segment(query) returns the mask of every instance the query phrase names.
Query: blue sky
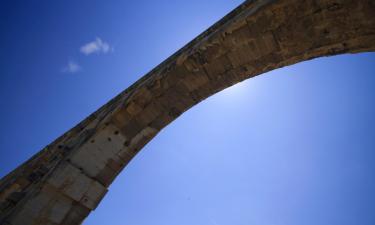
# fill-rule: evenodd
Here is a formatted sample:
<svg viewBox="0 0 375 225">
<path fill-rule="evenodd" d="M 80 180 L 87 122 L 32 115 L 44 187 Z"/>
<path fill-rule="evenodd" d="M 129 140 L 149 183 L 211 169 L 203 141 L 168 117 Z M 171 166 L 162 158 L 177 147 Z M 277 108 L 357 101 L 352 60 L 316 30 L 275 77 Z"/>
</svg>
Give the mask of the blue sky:
<svg viewBox="0 0 375 225">
<path fill-rule="evenodd" d="M 86 221 L 87 225 L 112 224 L 163 225 L 168 224 L 223 225 L 228 224 L 253 225 L 371 225 L 375 224 L 375 116 L 375 53 L 364 53 L 316 59 L 280 69 L 246 81 L 225 90 L 189 110 L 165 129 L 141 151 L 115 181 L 105 199 Z M 6 0 L 0 2 L 0 30 L 0 107 L 0 176 L 4 175 L 101 106 L 238 5 L 242 1 L 208 0 L 145 1 L 46 1 Z"/>
</svg>

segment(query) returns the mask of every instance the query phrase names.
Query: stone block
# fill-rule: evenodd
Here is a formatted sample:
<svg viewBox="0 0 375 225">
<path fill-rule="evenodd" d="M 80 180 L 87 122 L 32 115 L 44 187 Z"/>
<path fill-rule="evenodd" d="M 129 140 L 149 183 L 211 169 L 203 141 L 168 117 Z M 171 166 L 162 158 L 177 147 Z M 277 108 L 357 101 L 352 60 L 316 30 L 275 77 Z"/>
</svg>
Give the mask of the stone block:
<svg viewBox="0 0 375 225">
<path fill-rule="evenodd" d="M 150 140 L 158 133 L 158 130 L 154 128 L 150 127 L 146 127 L 131 140 L 129 148 L 130 149 L 137 152 L 138 151 Z"/>
<path fill-rule="evenodd" d="M 72 164 L 79 169 L 82 169 L 87 175 L 91 177 L 95 177 L 105 165 L 106 163 L 102 158 L 98 157 L 95 156 L 92 149 L 89 149 L 86 145 L 82 145 L 78 150 L 77 149 L 69 159 Z"/>
<path fill-rule="evenodd" d="M 20 209 L 22 210 L 16 214 L 13 218 L 10 218 L 11 222 L 9 222 L 5 221 L 4 225 L 22 225 L 31 224 L 34 222 L 35 218 L 38 215 L 34 214 L 30 213 L 30 212 L 24 209 Z"/>
<path fill-rule="evenodd" d="M 81 204 L 90 209 L 93 210 L 96 208 L 100 201 L 105 195 L 107 192 L 107 188 L 102 185 L 98 182 L 95 181 L 91 183 L 90 187 L 81 200 Z"/>
<path fill-rule="evenodd" d="M 180 66 L 176 66 L 171 70 L 166 73 L 161 80 L 161 81 L 164 85 L 163 86 L 164 89 L 168 89 L 174 86 L 183 78 L 189 75 L 190 74 L 190 70 L 189 72 L 184 65 L 178 65 Z"/>
<path fill-rule="evenodd" d="M 169 115 L 168 112 L 165 112 L 163 113 L 150 123 L 150 127 L 152 127 L 158 130 L 160 130 L 164 128 L 167 125 L 175 119 Z"/>
<path fill-rule="evenodd" d="M 130 115 L 134 116 L 136 115 L 143 109 L 142 106 L 141 106 L 135 102 L 133 101 L 131 101 L 126 107 L 125 105 L 126 110 Z"/>
<path fill-rule="evenodd" d="M 267 15 L 263 13 L 262 13 L 254 17 L 252 17 L 247 20 L 247 22 L 249 30 L 249 38 L 256 38 L 260 36 L 263 33 L 267 31 L 268 31 L 269 27 L 268 25 L 271 23 L 272 19 L 272 17 Z"/>
<path fill-rule="evenodd" d="M 203 71 L 203 65 L 197 61 L 194 57 L 190 56 L 184 61 L 184 63 L 183 64 L 188 71 L 191 72 L 196 72 Z"/>
<path fill-rule="evenodd" d="M 30 199 L 16 215 L 14 219 L 12 219 L 12 224 L 16 225 L 33 224 L 60 224 L 72 206 L 73 201 L 67 197 L 66 197 L 56 189 L 48 185 L 44 185 L 42 189 L 37 193 L 34 194 Z"/>
<path fill-rule="evenodd" d="M 223 39 L 224 44 L 230 48 L 231 47 L 238 45 L 242 45 L 247 43 L 251 37 L 255 36 L 256 35 L 252 34 L 246 22 L 245 24 L 244 22 L 243 26 L 236 28 L 238 29 L 233 30 L 229 33 L 225 33 L 225 35 Z"/>
<path fill-rule="evenodd" d="M 152 102 L 144 108 L 142 112 L 137 116 L 136 120 L 141 124 L 144 126 L 148 125 L 148 124 L 161 114 L 164 109 L 163 108 L 161 105 L 156 103 L 157 102 Z"/>
<path fill-rule="evenodd" d="M 211 80 L 215 80 L 217 76 L 233 68 L 231 62 L 226 55 L 224 55 L 220 57 L 215 59 L 211 62 L 209 63 L 204 66 L 207 73 Z"/>
<path fill-rule="evenodd" d="M 151 92 L 150 92 L 146 86 L 142 87 L 141 87 L 135 91 L 135 92 L 131 97 L 132 101 L 136 102 L 137 104 L 138 105 L 142 107 L 142 108 L 146 105 L 152 100 L 153 96 Z"/>
<path fill-rule="evenodd" d="M 261 53 L 258 49 L 255 42 L 253 41 L 252 41 L 244 45 L 240 46 L 239 46 L 235 49 L 233 49 L 229 54 L 228 52 L 228 57 L 233 67 L 237 67 L 246 64 L 259 57 Z"/>
<path fill-rule="evenodd" d="M 215 86 L 215 81 L 210 81 L 210 82 L 202 86 L 199 89 L 195 90 L 190 93 L 192 97 L 198 101 L 198 102 L 203 100 L 207 98 L 218 91 L 216 85 Z"/>
<path fill-rule="evenodd" d="M 110 165 L 105 165 L 95 177 L 95 179 L 105 186 L 106 187 L 108 187 L 112 182 L 120 171 L 116 171 L 109 166 Z"/>
<path fill-rule="evenodd" d="M 136 135 L 142 128 L 141 124 L 134 118 L 129 121 L 129 122 L 124 125 L 120 127 L 120 131 L 124 134 L 127 139 L 130 139 Z"/>
<path fill-rule="evenodd" d="M 117 111 L 117 113 L 116 111 L 112 117 L 112 123 L 119 127 L 122 127 L 126 125 L 131 120 L 133 116 L 127 112 L 128 111 L 124 108 L 122 108 Z"/>
<path fill-rule="evenodd" d="M 48 220 L 52 222 L 57 224 L 61 224 L 61 223 L 65 217 L 72 206 L 72 200 L 69 199 L 62 196 L 61 197 L 55 200 L 48 210 Z"/>
<path fill-rule="evenodd" d="M 147 80 L 145 83 L 145 85 L 152 94 L 153 98 L 154 98 L 162 94 L 163 90 L 164 90 L 161 83 L 161 76 L 159 75 L 154 77 L 152 78 L 154 79 Z"/>
<path fill-rule="evenodd" d="M 74 204 L 73 206 L 67 214 L 61 224 L 66 225 L 77 225 L 82 223 L 83 221 L 91 211 L 90 209 L 80 204 Z"/>
<path fill-rule="evenodd" d="M 22 210 L 21 211 L 20 215 L 17 215 L 17 217 L 22 217 L 21 214 L 25 214 L 27 218 L 31 216 L 36 219 L 42 215 L 44 210 L 50 206 L 57 197 L 52 195 L 48 192 L 48 187 L 44 187 L 40 192 L 36 193 L 32 196 L 31 196 L 29 201 L 24 205 Z"/>
<path fill-rule="evenodd" d="M 257 39 L 256 40 L 256 44 L 259 51 L 258 51 L 262 56 L 267 54 L 272 53 L 276 51 L 279 51 L 280 49 L 272 33 L 273 32 L 268 32 L 263 34 Z"/>
<path fill-rule="evenodd" d="M 205 72 L 201 71 L 200 72 L 192 73 L 188 76 L 185 77 L 182 81 L 182 82 L 189 92 L 197 89 L 208 82 L 209 82 L 209 80 Z"/>
<path fill-rule="evenodd" d="M 120 151 L 123 146 L 123 144 L 127 139 L 122 134 L 118 128 L 112 125 L 109 125 L 104 129 L 100 131 L 94 136 L 90 140 L 87 144 L 88 148 L 96 148 L 105 151 L 107 151 L 112 154 L 116 154 Z"/>
<path fill-rule="evenodd" d="M 56 170 L 50 177 L 46 182 L 58 189 L 63 193 L 76 201 L 79 201 L 87 190 L 92 182 L 92 179 L 88 177 L 80 170 L 69 163 L 65 162 L 59 166 Z"/>
</svg>

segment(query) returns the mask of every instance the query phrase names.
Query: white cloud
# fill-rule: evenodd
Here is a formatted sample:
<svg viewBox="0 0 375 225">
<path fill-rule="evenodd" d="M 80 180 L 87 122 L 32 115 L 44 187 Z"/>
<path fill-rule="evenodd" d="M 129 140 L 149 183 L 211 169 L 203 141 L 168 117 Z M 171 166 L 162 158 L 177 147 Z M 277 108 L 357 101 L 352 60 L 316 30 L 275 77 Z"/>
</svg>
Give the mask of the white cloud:
<svg viewBox="0 0 375 225">
<path fill-rule="evenodd" d="M 63 66 L 62 72 L 67 73 L 74 73 L 78 72 L 82 69 L 80 65 L 73 61 L 69 61 L 67 65 L 64 68 Z"/>
<path fill-rule="evenodd" d="M 89 55 L 95 53 L 107 53 L 111 51 L 113 51 L 113 47 L 110 46 L 109 43 L 103 41 L 99 38 L 96 38 L 95 41 L 90 42 L 84 45 L 80 48 L 80 52 L 86 55 Z"/>
</svg>

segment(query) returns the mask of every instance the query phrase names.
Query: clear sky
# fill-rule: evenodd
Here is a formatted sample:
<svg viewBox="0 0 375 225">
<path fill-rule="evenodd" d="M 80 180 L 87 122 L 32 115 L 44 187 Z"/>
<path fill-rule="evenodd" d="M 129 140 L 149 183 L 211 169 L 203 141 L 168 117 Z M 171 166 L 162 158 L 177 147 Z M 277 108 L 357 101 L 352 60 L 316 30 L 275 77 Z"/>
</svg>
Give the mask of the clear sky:
<svg viewBox="0 0 375 225">
<path fill-rule="evenodd" d="M 375 52 L 316 59 L 270 72 L 227 89 L 201 103 L 184 114 L 164 130 L 142 150 L 113 183 L 108 194 L 96 210 L 86 220 L 86 225 L 149 225 L 318 225 L 374 225 L 375 219 Z M 0 176 L 3 176 L 105 103 L 238 5 L 241 0 L 173 0 L 80 1 L 20 0 L 1 0 L 0 5 L 0 115 Z"/>
</svg>

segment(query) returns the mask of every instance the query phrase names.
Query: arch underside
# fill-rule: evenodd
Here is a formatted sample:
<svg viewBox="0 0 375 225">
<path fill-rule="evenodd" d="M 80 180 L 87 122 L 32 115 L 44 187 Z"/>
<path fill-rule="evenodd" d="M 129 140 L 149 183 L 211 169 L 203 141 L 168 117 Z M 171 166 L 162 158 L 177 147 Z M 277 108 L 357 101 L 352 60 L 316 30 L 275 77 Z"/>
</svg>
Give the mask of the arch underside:
<svg viewBox="0 0 375 225">
<path fill-rule="evenodd" d="M 215 93 L 244 80 L 277 68 L 318 57 L 347 53 L 375 51 L 375 2 L 371 0 L 283 0 L 279 1 L 267 0 L 248 0 L 127 89 L 75 127 L 60 137 L 18 168 L 3 178 L 0 183 L 0 224 L 9 224 L 13 225 L 26 224 L 80 224 L 99 203 L 107 191 L 108 186 L 126 165 L 158 132 L 191 107 Z"/>
</svg>

